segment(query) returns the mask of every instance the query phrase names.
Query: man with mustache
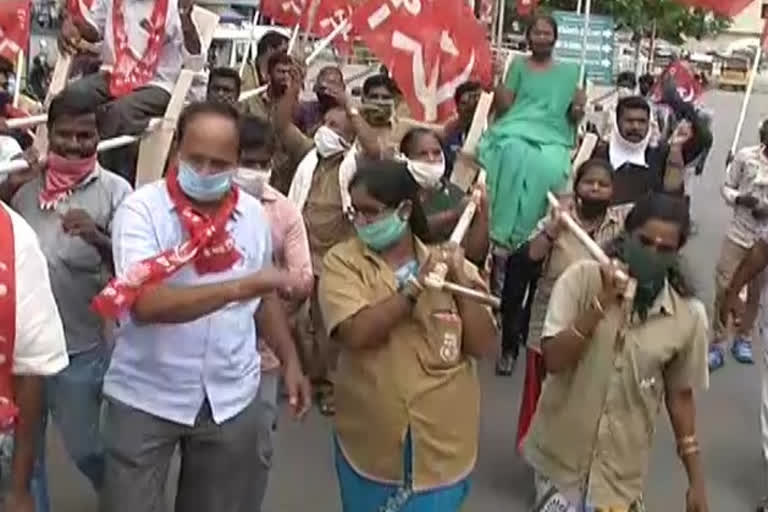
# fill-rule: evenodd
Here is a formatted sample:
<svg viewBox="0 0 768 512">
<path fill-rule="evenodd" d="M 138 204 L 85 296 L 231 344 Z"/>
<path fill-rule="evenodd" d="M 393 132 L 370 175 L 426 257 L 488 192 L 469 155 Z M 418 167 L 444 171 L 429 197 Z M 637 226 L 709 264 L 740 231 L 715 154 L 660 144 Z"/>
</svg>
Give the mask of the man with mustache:
<svg viewBox="0 0 768 512">
<path fill-rule="evenodd" d="M 247 92 L 269 83 L 268 61 L 275 53 L 286 53 L 288 48 L 289 40 L 286 36 L 274 30 L 270 30 L 264 34 L 258 42 L 256 50 L 257 53 L 255 61 L 249 61 L 244 69 L 243 76 L 242 90 Z M 257 95 L 250 98 L 246 103 L 248 113 L 254 115 L 266 118 L 270 114 L 268 105 L 265 105 L 261 97 Z"/>
<path fill-rule="evenodd" d="M 296 117 L 296 126 L 306 135 L 311 137 L 322 122 L 322 113 L 336 100 L 327 92 L 333 88 L 339 88 L 344 89 L 346 86 L 342 72 L 337 66 L 326 66 L 320 70 L 317 76 L 313 91 L 316 95 L 317 99 L 313 101 L 306 101 L 300 103 Z"/>
<path fill-rule="evenodd" d="M 223 67 L 213 69 L 210 73 L 206 95 L 207 101 L 220 101 L 237 107 L 241 89 L 241 80 L 238 72 L 234 69 Z"/>
<path fill-rule="evenodd" d="M 48 265 L 53 293 L 60 311 L 70 360 L 70 367 L 46 381 L 48 407 L 73 461 L 98 492 L 102 484 L 104 460 L 100 434 L 101 389 L 109 358 L 109 349 L 102 320 L 90 308 L 91 301 L 105 285 L 112 271 L 111 228 L 117 207 L 131 191 L 131 186 L 121 177 L 101 167 L 97 160 L 98 135 L 95 106 L 88 97 L 73 90 L 68 90 L 56 97 L 50 105 L 48 116 L 49 150 L 42 173 L 21 187 L 12 198 L 11 206 L 23 216 L 37 234 Z M 36 470 L 36 490 L 39 510 L 48 510 L 43 456 Z"/>
<path fill-rule="evenodd" d="M 619 100 L 616 110 L 616 121 L 612 128 L 608 141 L 598 144 L 593 153 L 593 158 L 602 158 L 610 161 L 616 172 L 614 183 L 614 204 L 632 203 L 650 191 L 661 191 L 680 194 L 684 194 L 684 177 L 686 165 L 695 159 L 706 145 L 707 132 L 699 127 L 699 121 L 695 113 L 686 114 L 678 124 L 668 142 L 655 146 L 651 146 L 651 108 L 647 100 L 639 96 L 629 96 Z"/>
</svg>

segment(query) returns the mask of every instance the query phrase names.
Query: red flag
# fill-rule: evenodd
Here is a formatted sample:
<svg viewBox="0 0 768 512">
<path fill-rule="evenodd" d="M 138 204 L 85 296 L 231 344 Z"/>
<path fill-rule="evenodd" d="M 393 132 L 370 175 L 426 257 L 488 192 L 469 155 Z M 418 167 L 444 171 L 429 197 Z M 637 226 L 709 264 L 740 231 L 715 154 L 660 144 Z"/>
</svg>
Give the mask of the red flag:
<svg viewBox="0 0 768 512">
<path fill-rule="evenodd" d="M 469 80 L 477 80 L 484 84 L 491 84 L 491 57 L 489 44 L 484 30 L 463 0 L 369 0 L 352 15 L 352 24 L 354 29 L 378 58 L 387 66 L 404 95 L 414 118 L 432 122 L 449 118 L 454 113 L 453 94 L 457 86 Z"/>
<path fill-rule="evenodd" d="M 278 23 L 287 26 L 294 26 L 300 22 L 302 14 L 306 9 L 307 3 L 305 0 L 261 0 L 261 9 L 262 13 Z"/>
<path fill-rule="evenodd" d="M 531 14 L 535 10 L 537 6 L 538 0 L 517 0 L 517 12 L 519 16 L 527 16 Z"/>
<path fill-rule="evenodd" d="M 754 1 L 752 0 L 675 0 L 679 3 L 692 7 L 696 7 L 713 11 L 724 16 L 732 17 L 738 14 Z"/>
<path fill-rule="evenodd" d="M 343 23 L 350 19 L 353 11 L 353 8 L 347 0 L 320 0 L 317 6 L 314 25 L 313 27 L 309 27 L 308 12 L 306 12 L 302 18 L 302 28 L 314 35 L 322 38 L 328 35 L 336 29 Z M 342 53 L 347 54 L 351 51 L 353 40 L 352 24 L 349 24 L 333 41 L 334 46 Z"/>
<path fill-rule="evenodd" d="M 2 0 L 0 3 L 0 57 L 7 59 L 11 62 L 15 63 L 19 51 L 27 51 L 30 34 L 30 0 Z"/>
<path fill-rule="evenodd" d="M 76 18 L 84 19 L 86 14 L 90 9 L 92 5 L 94 0 L 67 0 L 67 10 L 69 14 Z"/>
<path fill-rule="evenodd" d="M 683 101 L 688 102 L 693 102 L 701 95 L 702 91 L 700 83 L 695 77 L 692 71 L 680 60 L 675 60 L 662 72 L 662 77 L 669 75 L 675 83 L 678 93 Z M 660 102 L 662 98 L 662 82 L 660 79 L 656 84 L 653 93 L 653 98 L 655 102 Z"/>
</svg>

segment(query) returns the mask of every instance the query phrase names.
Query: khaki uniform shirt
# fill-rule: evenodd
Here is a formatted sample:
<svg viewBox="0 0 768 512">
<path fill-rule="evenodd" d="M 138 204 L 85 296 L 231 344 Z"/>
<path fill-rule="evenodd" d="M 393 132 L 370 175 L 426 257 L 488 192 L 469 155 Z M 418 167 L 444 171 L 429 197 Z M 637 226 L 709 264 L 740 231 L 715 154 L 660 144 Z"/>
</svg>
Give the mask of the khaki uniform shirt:
<svg viewBox="0 0 768 512">
<path fill-rule="evenodd" d="M 542 275 L 538 282 L 535 296 L 532 305 L 528 336 L 526 346 L 538 352 L 541 352 L 541 332 L 550 299 L 555 283 L 562 273 L 574 262 L 593 258 L 584 246 L 570 230 L 564 229 L 553 243 L 542 270 Z M 591 234 L 592 238 L 601 246 L 611 241 L 619 235 L 623 229 L 625 217 L 634 205 L 623 205 L 608 209 L 602 223 Z M 542 219 L 530 239 L 534 239 L 542 233 L 549 221 L 549 217 Z M 578 219 L 574 205 L 570 211 L 574 219 Z"/>
<path fill-rule="evenodd" d="M 450 294 L 428 289 L 421 294 L 411 316 L 394 327 L 386 344 L 372 349 L 357 349 L 341 346 L 335 389 L 336 412 L 335 424 L 341 448 L 353 467 L 368 477 L 384 483 L 403 484 L 403 454 L 406 434 L 410 430 L 414 454 L 412 479 L 414 490 L 419 491 L 455 483 L 466 477 L 474 467 L 477 451 L 480 393 L 475 360 L 462 352 L 462 324 L 457 305 Z M 367 307 L 375 305 L 397 293 L 396 278 L 390 266 L 355 237 L 331 249 L 326 256 L 319 286 L 320 304 L 329 336 L 343 322 Z M 419 262 L 424 262 L 431 250 L 416 240 L 416 255 Z M 467 271 L 484 288 L 475 267 L 467 262 Z"/>
<path fill-rule="evenodd" d="M 270 106 L 265 100 L 264 95 L 255 95 L 248 99 L 245 104 L 247 112 L 252 115 L 258 116 L 264 118 L 270 118 Z M 250 61 L 245 67 L 243 73 L 241 91 L 246 92 L 255 89 L 263 85 L 259 77 L 256 64 Z"/>
<path fill-rule="evenodd" d="M 336 244 L 345 240 L 354 234 L 354 229 L 343 210 L 339 177 L 339 167 L 344 157 L 344 153 L 332 157 L 320 159 L 312 179 L 312 184 L 303 211 L 303 215 L 307 229 L 313 268 L 317 272 L 322 266 L 322 260 L 328 250 Z"/>
<path fill-rule="evenodd" d="M 646 322 L 640 322 L 634 314 L 630 322 L 622 308 L 611 307 L 590 338 L 577 366 L 568 371 L 547 375 L 530 431 L 524 442 L 524 454 L 535 470 L 551 480 L 562 493 L 581 489 L 590 505 L 603 508 L 627 508 L 642 495 L 657 416 L 666 390 L 674 391 L 708 386 L 707 350 L 708 346 L 706 313 L 699 300 L 681 297 L 667 282 L 650 310 Z M 553 291 L 542 334 L 545 340 L 572 326 L 576 318 L 589 308 L 592 299 L 602 288 L 599 264 L 593 261 L 582 261 L 570 266 L 558 280 Z"/>
</svg>

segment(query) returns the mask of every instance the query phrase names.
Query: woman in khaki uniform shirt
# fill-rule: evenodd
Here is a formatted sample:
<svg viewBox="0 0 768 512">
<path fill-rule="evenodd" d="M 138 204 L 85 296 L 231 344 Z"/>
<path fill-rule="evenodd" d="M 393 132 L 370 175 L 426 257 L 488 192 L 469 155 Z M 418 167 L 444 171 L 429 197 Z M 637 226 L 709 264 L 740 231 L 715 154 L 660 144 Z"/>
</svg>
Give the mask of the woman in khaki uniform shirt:
<svg viewBox="0 0 768 512">
<path fill-rule="evenodd" d="M 524 442 L 523 452 L 537 473 L 537 502 L 535 511 L 643 512 L 642 495 L 658 413 L 664 400 L 678 444 L 678 452 L 689 477 L 686 512 L 708 512 L 707 497 L 695 431 L 695 409 L 693 389 L 708 387 L 706 314 L 700 301 L 695 300 L 676 267 L 677 254 L 689 235 L 690 222 L 687 201 L 669 195 L 655 195 L 639 200 L 625 221 L 625 232 L 608 252 L 619 260 L 603 268 L 593 261 L 576 262 L 563 273 L 554 286 L 542 332 L 541 346 L 547 375 L 531 428 Z M 623 299 L 627 283 L 615 276 L 619 265 L 638 282 L 632 304 Z"/>
<path fill-rule="evenodd" d="M 542 219 L 525 248 L 525 258 L 540 277 L 536 283 L 528 328 L 525 379 L 518 423 L 518 447 L 526 434 L 536 407 L 545 373 L 541 353 L 540 336 L 553 287 L 560 275 L 574 262 L 592 258 L 585 247 L 563 224 L 562 217 L 556 210 L 549 217 Z M 603 245 L 614 240 L 623 230 L 625 218 L 632 205 L 625 205 L 609 208 L 613 198 L 613 169 L 609 161 L 599 159 L 592 159 L 583 163 L 575 172 L 573 187 L 574 200 L 568 207 L 569 213 L 598 244 Z M 509 299 L 514 304 L 522 303 L 523 297 Z"/>
<path fill-rule="evenodd" d="M 332 248 L 325 257 L 318 295 L 328 333 L 340 344 L 336 389 L 336 461 L 344 512 L 458 512 L 468 493 L 468 478 L 476 460 L 479 416 L 479 386 L 476 370 L 476 358 L 490 356 L 496 351 L 497 331 L 490 311 L 478 303 L 424 286 L 424 279 L 438 261 L 448 264 L 448 280 L 469 287 L 486 290 L 476 268 L 464 259 L 462 250 L 454 245 L 436 248 L 424 245 L 420 239 L 426 235 L 426 222 L 417 198 L 418 187 L 404 164 L 392 161 L 374 161 L 359 170 L 350 187 L 357 236 Z"/>
</svg>

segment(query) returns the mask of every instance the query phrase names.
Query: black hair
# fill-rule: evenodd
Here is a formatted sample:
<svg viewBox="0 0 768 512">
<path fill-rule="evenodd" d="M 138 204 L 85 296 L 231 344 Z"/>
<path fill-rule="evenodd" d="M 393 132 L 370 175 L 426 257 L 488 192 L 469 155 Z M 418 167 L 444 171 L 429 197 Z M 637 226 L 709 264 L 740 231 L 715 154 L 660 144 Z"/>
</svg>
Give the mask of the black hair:
<svg viewBox="0 0 768 512">
<path fill-rule="evenodd" d="M 349 186 L 350 190 L 357 186 L 363 186 L 369 195 L 390 208 L 397 208 L 404 200 L 410 200 L 412 207 L 409 223 L 413 235 L 426 243 L 432 242 L 426 218 L 419 197 L 419 186 L 408 171 L 406 163 L 392 160 L 370 160 L 362 164 Z"/>
<path fill-rule="evenodd" d="M 235 107 L 227 103 L 212 101 L 192 102 L 185 107 L 180 116 L 177 125 L 176 137 L 178 144 L 182 141 L 188 125 L 196 118 L 200 116 L 207 115 L 222 117 L 231 120 L 237 129 L 238 137 L 238 154 L 240 151 L 240 139 L 239 135 L 240 117 L 239 113 Z"/>
<path fill-rule="evenodd" d="M 680 234 L 678 250 L 682 249 L 690 236 L 691 222 L 689 208 L 689 202 L 683 197 L 665 193 L 649 193 L 638 200 L 633 208 L 625 219 L 624 232 L 608 245 L 606 252 L 611 258 L 619 256 L 622 245 L 626 239 L 650 220 L 655 219 L 673 223 L 678 225 Z M 672 288 L 683 297 L 690 297 L 694 295 L 694 290 L 690 283 L 681 270 L 677 262 L 668 272 L 667 279 Z"/>
<path fill-rule="evenodd" d="M 240 124 L 240 147 L 241 151 L 264 148 L 272 152 L 275 149 L 276 143 L 275 133 L 270 122 L 260 117 L 251 115 L 247 115 L 242 117 Z"/>
<path fill-rule="evenodd" d="M 459 85 L 456 89 L 454 93 L 454 100 L 457 105 L 460 101 L 462 96 L 467 93 L 482 90 L 482 86 L 479 82 L 473 81 L 468 81 Z"/>
<path fill-rule="evenodd" d="M 47 125 L 50 130 L 56 120 L 62 116 L 80 116 L 92 114 L 95 115 L 97 111 L 97 107 L 88 95 L 84 94 L 77 89 L 71 88 L 67 88 L 53 98 L 48 110 Z"/>
<path fill-rule="evenodd" d="M 617 85 L 623 85 L 625 84 L 631 88 L 635 88 L 637 84 L 637 79 L 635 73 L 630 71 L 625 71 L 618 74 L 616 81 Z"/>
<path fill-rule="evenodd" d="M 596 167 L 605 170 L 612 183 L 614 179 L 614 169 L 610 161 L 603 158 L 592 158 L 580 164 L 575 173 L 573 183 L 573 190 L 575 192 L 581 180 L 587 172 L 589 170 Z"/>
<path fill-rule="evenodd" d="M 558 24 L 555 18 L 551 15 L 543 13 L 539 13 L 534 15 L 526 29 L 525 36 L 526 40 L 530 42 L 531 33 L 532 29 L 538 22 L 543 21 L 549 24 L 553 31 L 555 42 L 558 38 Z"/>
<path fill-rule="evenodd" d="M 625 110 L 644 110 L 650 118 L 650 106 L 647 100 L 641 96 L 629 96 L 619 100 L 616 109 L 616 119 L 620 119 Z"/>
<path fill-rule="evenodd" d="M 655 77 L 651 74 L 644 74 L 639 77 L 638 81 L 640 93 L 644 96 L 650 93 L 650 92 L 653 87 L 655 82 Z"/>
<path fill-rule="evenodd" d="M 269 51 L 277 48 L 288 43 L 289 41 L 288 37 L 276 31 L 271 30 L 265 33 L 257 43 L 257 56 L 260 57 L 264 55 Z"/>
<path fill-rule="evenodd" d="M 427 128 L 420 127 L 416 127 L 409 130 L 403 137 L 400 143 L 399 150 L 401 154 L 408 156 L 415 150 L 414 146 L 421 136 L 427 135 L 431 135 L 439 140 L 439 138 L 435 132 Z"/>
<path fill-rule="evenodd" d="M 280 64 L 293 65 L 294 63 L 293 59 L 285 52 L 279 52 L 274 54 L 268 59 L 267 64 L 268 73 L 271 74 L 274 68 Z"/>
<path fill-rule="evenodd" d="M 219 77 L 233 80 L 235 82 L 238 93 L 240 92 L 241 88 L 241 78 L 238 71 L 234 69 L 227 67 L 218 67 L 211 70 L 209 78 L 209 86 L 213 79 Z"/>
<path fill-rule="evenodd" d="M 331 74 L 337 74 L 343 83 L 344 79 L 342 70 L 338 66 L 332 65 L 327 65 L 320 69 L 317 75 L 316 80 L 318 80 L 324 76 Z"/>
<path fill-rule="evenodd" d="M 377 87 L 385 87 L 394 97 L 399 92 L 392 79 L 387 74 L 376 74 L 370 76 L 364 81 L 362 90 L 363 96 L 367 96 L 370 94 L 371 90 Z"/>
</svg>

